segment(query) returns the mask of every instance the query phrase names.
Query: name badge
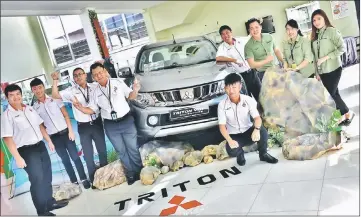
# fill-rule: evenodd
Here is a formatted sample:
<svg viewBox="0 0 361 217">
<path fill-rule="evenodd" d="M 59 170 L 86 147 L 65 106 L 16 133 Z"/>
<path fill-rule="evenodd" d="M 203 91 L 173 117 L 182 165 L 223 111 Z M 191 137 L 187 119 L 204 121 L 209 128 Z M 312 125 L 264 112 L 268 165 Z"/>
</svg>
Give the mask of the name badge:
<svg viewBox="0 0 361 217">
<path fill-rule="evenodd" d="M 92 114 L 91 117 L 92 120 L 95 120 L 96 118 L 96 114 Z"/>
<path fill-rule="evenodd" d="M 117 118 L 117 113 L 114 111 L 113 111 L 109 114 L 111 114 L 112 120 L 118 119 Z"/>
</svg>

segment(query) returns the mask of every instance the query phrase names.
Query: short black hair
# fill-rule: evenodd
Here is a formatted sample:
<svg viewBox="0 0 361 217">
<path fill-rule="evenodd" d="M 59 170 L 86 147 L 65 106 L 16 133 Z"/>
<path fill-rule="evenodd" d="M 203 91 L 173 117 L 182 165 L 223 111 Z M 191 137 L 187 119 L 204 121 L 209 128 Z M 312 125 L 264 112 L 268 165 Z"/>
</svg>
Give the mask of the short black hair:
<svg viewBox="0 0 361 217">
<path fill-rule="evenodd" d="M 81 70 L 85 73 L 84 69 L 80 67 L 75 68 L 73 71 L 73 75 L 75 71 L 80 70 Z"/>
<path fill-rule="evenodd" d="M 92 70 L 98 68 L 96 67 L 100 67 L 104 69 L 105 68 L 104 65 L 98 62 L 93 63 L 90 67 L 90 71 L 92 74 Z"/>
<path fill-rule="evenodd" d="M 31 88 L 35 86 L 41 85 L 45 86 L 42 80 L 38 78 L 34 78 L 30 83 L 30 86 Z"/>
<path fill-rule="evenodd" d="M 258 22 L 261 26 L 261 21 L 260 20 L 255 18 L 252 18 L 248 20 L 246 24 L 247 25 L 247 29 L 251 28 L 250 27 L 250 24 L 256 22 Z"/>
<path fill-rule="evenodd" d="M 221 26 L 219 30 L 219 34 L 221 35 L 224 30 L 228 30 L 232 32 L 232 30 L 228 25 L 225 25 Z"/>
<path fill-rule="evenodd" d="M 13 92 L 14 91 L 19 90 L 22 96 L 22 89 L 16 84 L 11 84 L 6 87 L 4 93 L 5 91 L 5 96 L 8 97 L 9 92 Z"/>
<path fill-rule="evenodd" d="M 224 79 L 225 86 L 231 85 L 236 83 L 238 82 L 242 83 L 242 79 L 241 76 L 235 73 L 230 73 L 232 74 L 227 75 Z"/>
</svg>

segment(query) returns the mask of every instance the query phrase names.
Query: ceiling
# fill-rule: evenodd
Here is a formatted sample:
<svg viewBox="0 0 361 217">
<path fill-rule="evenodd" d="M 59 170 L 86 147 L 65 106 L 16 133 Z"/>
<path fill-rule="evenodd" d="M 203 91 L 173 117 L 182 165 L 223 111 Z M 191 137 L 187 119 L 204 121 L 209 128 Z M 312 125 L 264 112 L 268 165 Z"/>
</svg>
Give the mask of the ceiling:
<svg viewBox="0 0 361 217">
<path fill-rule="evenodd" d="M 102 14 L 125 13 L 132 13 L 141 12 L 145 9 L 159 4 L 165 1 L 1 1 L 1 16 L 33 16 L 56 15 L 73 15 L 81 13 L 82 9 L 87 8 L 94 8 L 98 14 Z"/>
</svg>

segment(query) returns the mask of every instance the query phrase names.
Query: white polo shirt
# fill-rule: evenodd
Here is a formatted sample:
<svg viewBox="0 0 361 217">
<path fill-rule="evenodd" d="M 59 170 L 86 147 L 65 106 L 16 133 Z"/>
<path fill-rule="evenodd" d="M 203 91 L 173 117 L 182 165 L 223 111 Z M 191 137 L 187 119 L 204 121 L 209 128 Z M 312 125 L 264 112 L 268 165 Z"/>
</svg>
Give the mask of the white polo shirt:
<svg viewBox="0 0 361 217">
<path fill-rule="evenodd" d="M 12 137 L 15 143 L 17 148 L 28 145 L 32 145 L 40 142 L 43 138 L 39 125 L 43 123 L 43 121 L 41 118 L 33 108 L 33 107 L 27 105 L 23 105 L 23 110 L 16 110 L 9 104 L 8 108 L 1 114 L 1 138 L 8 137 Z"/>
<path fill-rule="evenodd" d="M 241 73 L 249 70 L 250 68 L 249 64 L 248 63 L 245 59 L 244 51 L 244 47 L 247 41 L 243 40 L 240 38 L 235 39 L 234 37 L 234 44 L 232 45 L 227 44 L 229 43 L 224 42 L 219 45 L 216 57 L 220 57 L 220 56 L 237 59 L 239 61 L 243 63 L 243 66 L 241 68 L 238 64 L 234 63 L 227 63 L 227 66 L 233 70 L 239 73 Z"/>
<path fill-rule="evenodd" d="M 241 94 L 241 101 L 237 104 L 233 103 L 228 97 L 220 102 L 218 106 L 218 117 L 219 125 L 226 125 L 227 131 L 230 134 L 237 134 L 246 132 L 249 128 L 253 126 L 250 117 L 254 118 L 260 116 L 257 107 L 257 102 L 252 98 L 246 95 Z"/>
<path fill-rule="evenodd" d="M 64 106 L 65 106 L 61 100 L 57 99 L 53 99 L 53 98 L 46 95 L 46 98 L 44 103 L 37 101 L 34 103 L 33 107 L 44 121 L 44 124 L 46 128 L 47 134 L 51 135 L 66 129 L 67 125 L 64 117 L 60 109 Z"/>
<path fill-rule="evenodd" d="M 70 87 L 64 90 L 59 92 L 62 99 L 64 101 L 72 102 L 75 96 L 78 100 L 82 106 L 88 107 L 89 106 L 91 101 L 94 96 L 94 92 L 98 85 L 98 83 L 87 83 L 87 88 L 84 89 L 78 85 Z M 99 115 L 99 110 L 95 115 L 91 115 L 85 114 L 79 110 L 74 106 L 72 106 L 72 108 L 74 115 L 75 120 L 79 122 L 89 122 L 96 119 Z M 86 99 L 86 97 L 88 99 L 88 103 Z"/>
<path fill-rule="evenodd" d="M 97 112 L 100 106 L 101 110 L 101 115 L 103 119 L 112 120 L 111 112 L 114 110 L 117 114 L 117 118 L 120 118 L 127 114 L 130 110 L 130 108 L 126 99 L 132 91 L 124 82 L 124 81 L 119 78 L 109 78 L 106 87 L 102 87 L 99 83 L 94 91 L 94 95 L 93 100 L 89 108 L 96 112 Z M 110 91 L 110 102 L 109 99 L 109 89 Z"/>
</svg>

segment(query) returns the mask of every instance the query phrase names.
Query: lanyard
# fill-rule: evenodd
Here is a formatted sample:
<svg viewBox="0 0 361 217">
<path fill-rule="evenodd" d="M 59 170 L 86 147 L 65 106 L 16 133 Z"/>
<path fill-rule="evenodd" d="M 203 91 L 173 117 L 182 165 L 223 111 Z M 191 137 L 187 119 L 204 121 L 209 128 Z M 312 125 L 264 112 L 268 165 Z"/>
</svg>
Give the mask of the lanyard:
<svg viewBox="0 0 361 217">
<path fill-rule="evenodd" d="M 291 58 L 293 62 L 295 61 L 294 58 L 293 52 L 295 47 L 297 43 L 297 41 L 296 40 L 294 44 L 292 48 L 292 44 L 290 45 L 291 51 Z"/>
<path fill-rule="evenodd" d="M 87 85 L 87 98 L 85 95 L 83 92 L 84 91 L 80 91 L 82 90 L 78 87 L 79 90 L 82 94 L 87 104 L 89 103 L 89 97 L 90 99 L 89 94 L 89 88 Z"/>
<path fill-rule="evenodd" d="M 100 90 L 103 94 L 108 100 L 111 107 L 112 111 L 114 110 L 111 100 L 111 88 L 110 79 L 108 79 L 109 85 L 109 93 L 108 98 L 106 95 L 103 91 L 101 87 L 100 86 Z"/>
</svg>

